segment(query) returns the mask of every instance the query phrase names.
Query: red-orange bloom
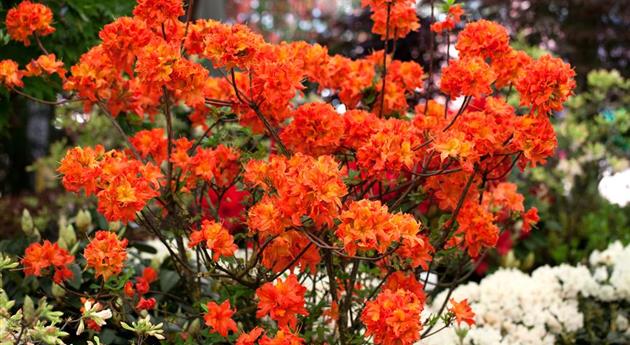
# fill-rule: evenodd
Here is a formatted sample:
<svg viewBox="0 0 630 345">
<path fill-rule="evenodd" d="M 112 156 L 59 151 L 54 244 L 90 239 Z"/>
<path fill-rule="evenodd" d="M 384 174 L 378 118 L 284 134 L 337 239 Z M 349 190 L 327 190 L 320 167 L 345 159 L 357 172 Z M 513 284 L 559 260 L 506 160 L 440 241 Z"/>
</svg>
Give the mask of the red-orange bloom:
<svg viewBox="0 0 630 345">
<path fill-rule="evenodd" d="M 510 50 L 509 41 L 509 35 L 506 28 L 494 22 L 485 20 L 479 20 L 479 21 L 468 23 L 458 36 L 456 47 L 461 57 L 480 57 L 484 59 L 508 52 Z"/>
<path fill-rule="evenodd" d="M 54 268 L 53 281 L 58 284 L 73 277 L 73 272 L 67 267 L 74 261 L 74 257 L 68 251 L 59 247 L 57 243 L 54 244 L 47 240 L 42 243 L 33 243 L 28 246 L 25 251 L 24 257 L 21 262 L 24 266 L 24 271 L 25 275 L 42 276 L 42 271 L 50 267 Z"/>
<path fill-rule="evenodd" d="M 22 79 L 24 73 L 19 70 L 19 65 L 15 61 L 11 60 L 2 60 L 0 63 L 0 84 L 2 84 L 9 88 L 18 87 L 23 87 L 24 85 Z"/>
<path fill-rule="evenodd" d="M 470 326 L 475 324 L 475 314 L 472 310 L 468 303 L 467 299 L 462 300 L 458 303 L 455 299 L 451 298 L 449 302 L 451 303 L 451 308 L 450 306 L 449 311 L 453 313 L 458 324 L 458 325 L 462 322 L 466 323 Z"/>
<path fill-rule="evenodd" d="M 362 7 L 370 6 L 372 13 L 371 18 L 374 22 L 372 32 L 379 35 L 384 39 L 388 36 L 387 39 L 403 38 L 411 31 L 417 30 L 420 26 L 415 8 L 415 1 L 411 0 L 362 0 Z M 388 6 L 390 7 L 388 11 Z"/>
<path fill-rule="evenodd" d="M 298 282 L 297 276 L 291 274 L 284 280 L 278 279 L 275 285 L 271 283 L 266 283 L 256 290 L 256 294 L 259 299 L 258 308 L 256 315 L 259 318 L 269 315 L 271 319 L 275 320 L 280 328 L 290 327 L 295 328 L 297 321 L 297 315 L 308 316 L 308 312 L 304 307 L 305 302 L 303 298 L 307 289 Z"/>
<path fill-rule="evenodd" d="M 309 268 L 311 272 L 316 272 L 316 265 L 320 262 L 321 258 L 317 247 L 312 245 L 309 239 L 303 233 L 291 230 L 285 232 L 274 238 L 264 251 L 261 263 L 265 267 L 277 273 L 290 269 L 298 265 L 302 269 Z M 298 256 L 300 260 L 295 260 Z"/>
<path fill-rule="evenodd" d="M 431 31 L 438 33 L 445 31 L 449 31 L 454 29 L 457 24 L 461 22 L 461 17 L 464 13 L 461 4 L 455 4 L 457 5 L 450 6 L 448 10 L 446 18 L 442 21 L 431 24 Z"/>
<path fill-rule="evenodd" d="M 167 21 L 176 21 L 181 16 L 185 15 L 181 0 L 138 0 L 136 6 L 133 11 L 134 15 L 146 21 L 149 25 L 158 27 Z"/>
<path fill-rule="evenodd" d="M 26 0 L 20 3 L 17 7 L 10 9 L 7 13 L 5 22 L 8 34 L 15 40 L 23 42 L 25 46 L 29 46 L 30 42 L 29 37 L 35 34 L 39 36 L 44 36 L 49 35 L 55 31 L 55 28 L 50 25 L 53 19 L 53 15 L 51 9 L 44 5 Z"/>
<path fill-rule="evenodd" d="M 411 291 L 403 289 L 393 290 L 385 289 L 377 296 L 375 300 L 367 302 L 364 310 L 361 315 L 361 319 L 367 328 L 366 335 L 373 335 L 375 344 L 392 345 L 410 345 L 419 340 L 422 326 L 420 319 L 420 315 L 424 307 L 424 300 Z"/>
<path fill-rule="evenodd" d="M 155 308 L 156 304 L 156 299 L 154 298 L 148 298 L 140 297 L 139 301 L 138 302 L 135 307 L 135 309 L 139 311 L 144 310 L 150 310 Z"/>
<path fill-rule="evenodd" d="M 237 248 L 233 241 L 233 237 L 226 228 L 220 224 L 208 219 L 204 219 L 202 222 L 201 229 L 191 233 L 190 238 L 189 247 L 193 248 L 203 242 L 205 242 L 207 248 L 211 250 L 213 254 L 213 260 L 218 261 L 221 256 L 227 256 L 225 257 L 233 256 Z"/>
<path fill-rule="evenodd" d="M 133 145 L 144 159 L 150 155 L 158 165 L 167 158 L 167 142 L 163 128 L 156 128 L 155 129 L 138 131 L 130 140 Z"/>
<path fill-rule="evenodd" d="M 101 167 L 100 163 L 105 153 L 103 145 L 98 145 L 94 148 L 88 147 L 85 148 L 77 147 L 70 149 L 62 160 L 58 170 L 63 176 L 62 182 L 67 191 L 78 192 L 82 187 L 87 195 L 89 195 L 96 192 L 97 186 L 97 178 L 101 173 Z"/>
<path fill-rule="evenodd" d="M 117 275 L 121 273 L 127 256 L 126 248 L 128 243 L 127 239 L 119 240 L 116 234 L 109 231 L 102 230 L 96 232 L 95 236 L 86 247 L 84 251 L 84 256 L 87 262 L 87 267 L 94 269 L 96 278 L 101 277 L 106 281 L 112 276 Z"/>
<path fill-rule="evenodd" d="M 214 149 L 207 149 L 198 147 L 194 156 L 190 159 L 189 163 L 192 173 L 199 178 L 207 182 L 212 183 L 218 187 L 223 188 L 229 187 L 240 172 L 241 166 L 239 160 L 240 156 L 239 152 L 231 148 L 221 144 Z"/>
<path fill-rule="evenodd" d="M 443 68 L 440 83 L 440 89 L 453 99 L 463 95 L 466 96 L 480 97 L 483 95 L 489 95 L 492 93 L 491 84 L 496 80 L 496 76 L 488 64 L 480 57 L 470 57 L 452 61 L 449 65 Z"/>
<path fill-rule="evenodd" d="M 549 55 L 545 55 L 530 64 L 524 70 L 522 75 L 515 84 L 516 90 L 520 93 L 521 99 L 521 105 L 530 106 L 533 113 L 540 115 L 546 115 L 551 111 L 558 111 L 562 109 L 564 103 L 572 93 L 576 85 L 574 78 L 575 74 L 571 66 L 560 59 Z"/>
<path fill-rule="evenodd" d="M 26 71 L 25 75 L 30 76 L 38 76 L 44 74 L 53 75 L 51 74 L 57 73 L 60 78 L 65 78 L 66 71 L 64 68 L 63 62 L 56 60 L 56 54 L 40 55 L 36 60 L 32 60 L 26 67 Z"/>
<path fill-rule="evenodd" d="M 304 340 L 297 335 L 290 332 L 284 329 L 279 329 L 274 338 L 270 338 L 266 336 L 262 337 L 259 342 L 260 345 L 304 345 Z"/>
<path fill-rule="evenodd" d="M 330 104 L 324 103 L 308 103 L 301 106 L 293 112 L 293 120 L 282 132 L 280 138 L 287 146 L 291 150 L 314 156 L 316 156 L 334 153 L 338 147 L 344 131 L 344 127 L 340 116 Z"/>
<path fill-rule="evenodd" d="M 235 332 L 239 332 L 236 324 L 232 317 L 235 312 L 231 307 L 229 299 L 225 301 L 219 305 L 213 301 L 207 303 L 207 311 L 204 316 L 205 324 L 212 328 L 211 332 L 220 334 L 221 336 L 226 337 L 230 331 Z"/>
<path fill-rule="evenodd" d="M 264 332 L 263 328 L 258 327 L 253 328 L 249 333 L 244 333 L 239 336 L 236 341 L 236 345 L 255 345 L 258 340 L 260 339 Z"/>
<path fill-rule="evenodd" d="M 382 288 L 384 290 L 388 289 L 394 291 L 400 289 L 404 289 L 414 293 L 422 300 L 425 300 L 426 296 L 425 296 L 423 284 L 419 282 L 416 278 L 413 273 L 406 273 L 401 271 L 397 271 L 389 276 Z"/>
</svg>

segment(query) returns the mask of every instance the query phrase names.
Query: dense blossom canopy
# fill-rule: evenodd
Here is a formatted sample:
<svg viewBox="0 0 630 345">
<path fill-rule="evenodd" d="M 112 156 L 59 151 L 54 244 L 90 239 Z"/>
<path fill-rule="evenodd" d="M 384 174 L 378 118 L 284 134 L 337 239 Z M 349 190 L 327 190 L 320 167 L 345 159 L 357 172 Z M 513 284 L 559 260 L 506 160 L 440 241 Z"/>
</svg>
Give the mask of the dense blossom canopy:
<svg viewBox="0 0 630 345">
<path fill-rule="evenodd" d="M 425 283 L 417 273 L 478 257 L 495 246 L 501 234 L 511 231 L 529 232 L 538 220 L 536 208 L 527 209 L 515 185 L 506 181 L 514 166 L 524 169 L 544 163 L 558 144 L 549 118 L 573 92 L 575 74 L 567 63 L 548 55 L 535 59 L 511 47 L 508 29 L 485 19 L 465 24 L 454 45 L 458 55 L 435 70 L 412 61 L 395 61 L 389 47 L 358 59 L 329 54 L 326 47 L 302 42 L 272 44 L 243 24 L 231 25 L 212 20 L 180 21 L 186 13 L 181 0 L 139 0 L 132 17 L 120 17 L 100 30 L 100 41 L 67 70 L 54 54 L 45 53 L 22 68 L 12 60 L 0 61 L 0 84 L 15 91 L 24 86 L 24 77 L 51 76 L 62 82 L 65 95 L 82 101 L 86 111 L 94 108 L 109 119 L 124 138 L 128 148 L 75 147 L 67 151 L 58 168 L 65 189 L 96 198 L 97 209 L 108 222 L 146 229 L 168 248 L 171 261 L 198 312 L 200 298 L 216 297 L 216 290 L 248 289 L 250 298 L 203 300 L 204 320 L 211 332 L 242 345 L 307 344 L 303 327 L 323 314 L 335 329 L 331 336 L 367 336 L 378 344 L 407 345 L 422 339 L 421 330 L 434 327 L 421 318 L 425 300 Z M 93 232 L 83 252 L 85 267 L 138 312 L 159 309 L 159 297 L 148 297 L 159 274 L 148 268 L 136 277 L 126 264 L 128 240 L 111 230 Z M 362 0 L 362 6 L 369 7 L 374 24 L 372 32 L 387 41 L 400 39 L 420 26 L 413 0 Z M 6 23 L 10 37 L 27 43 L 53 32 L 51 10 L 26 0 L 8 12 Z M 22 260 L 25 275 L 42 276 L 47 268 L 55 270 L 53 280 L 59 285 L 73 276 L 68 267 L 75 258 L 56 244 L 46 241 L 29 245 Z M 443 22 L 432 21 L 431 32 L 449 36 L 462 23 L 463 7 L 450 4 Z M 452 301 L 444 322 L 472 324 L 474 315 L 466 300 Z M 384 281 L 369 293 L 363 293 L 367 275 Z M 508 103 L 508 95 L 519 96 L 520 107 Z M 203 291 L 198 284 L 214 285 Z M 313 292 L 305 285 L 312 278 Z"/>
</svg>

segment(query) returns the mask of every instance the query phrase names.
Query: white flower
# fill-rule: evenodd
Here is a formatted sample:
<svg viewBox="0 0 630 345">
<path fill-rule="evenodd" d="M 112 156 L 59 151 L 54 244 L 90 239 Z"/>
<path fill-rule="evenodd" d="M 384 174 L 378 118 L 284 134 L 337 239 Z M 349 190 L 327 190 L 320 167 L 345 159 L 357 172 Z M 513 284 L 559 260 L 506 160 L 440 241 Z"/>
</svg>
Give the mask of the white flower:
<svg viewBox="0 0 630 345">
<path fill-rule="evenodd" d="M 85 329 L 84 320 L 91 320 L 100 327 L 106 324 L 106 320 L 112 317 L 112 313 L 110 309 L 103 309 L 103 306 L 99 303 L 91 299 L 86 299 L 84 302 L 83 311 L 78 328 L 77 329 L 76 335 L 80 335 Z"/>
</svg>

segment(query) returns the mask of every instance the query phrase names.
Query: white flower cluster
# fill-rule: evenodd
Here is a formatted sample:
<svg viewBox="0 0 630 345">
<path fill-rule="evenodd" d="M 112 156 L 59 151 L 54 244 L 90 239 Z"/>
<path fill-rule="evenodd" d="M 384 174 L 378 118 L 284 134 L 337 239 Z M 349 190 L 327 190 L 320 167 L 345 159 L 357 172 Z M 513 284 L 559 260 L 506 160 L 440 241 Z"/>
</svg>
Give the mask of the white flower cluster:
<svg viewBox="0 0 630 345">
<path fill-rule="evenodd" d="M 630 300 L 630 246 L 625 247 L 617 241 L 602 252 L 596 251 L 591 254 L 588 267 L 583 265 L 573 266 L 564 264 L 556 267 L 545 266 L 537 269 L 530 275 L 514 269 L 502 269 L 486 277 L 479 283 L 469 283 L 456 288 L 451 297 L 458 301 L 466 298 L 476 315 L 476 324 L 468 330 L 463 340 L 464 345 L 504 345 L 555 344 L 560 337 L 568 339 L 584 325 L 584 317 L 579 309 L 578 300 L 580 296 L 607 302 L 613 301 Z M 420 342 L 425 345 L 438 345 L 460 344 L 460 340 L 454 328 L 450 327 Z M 441 292 L 426 309 L 425 317 L 438 310 L 447 296 L 447 292 Z M 617 326 L 630 334 L 627 318 L 616 319 Z M 436 329 L 442 326 L 437 324 Z"/>
</svg>

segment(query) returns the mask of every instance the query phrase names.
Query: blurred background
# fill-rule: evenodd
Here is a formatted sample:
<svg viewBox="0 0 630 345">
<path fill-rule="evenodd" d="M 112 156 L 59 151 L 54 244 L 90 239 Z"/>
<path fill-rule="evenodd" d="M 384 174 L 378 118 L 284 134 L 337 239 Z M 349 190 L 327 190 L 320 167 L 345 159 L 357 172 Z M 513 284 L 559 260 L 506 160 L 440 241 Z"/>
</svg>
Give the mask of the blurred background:
<svg viewBox="0 0 630 345">
<path fill-rule="evenodd" d="M 478 271 L 479 277 L 499 267 L 516 267 L 528 271 L 545 264 L 581 262 L 592 249 L 602 249 L 615 240 L 630 243 L 630 89 L 630 1 L 626 0 L 474 0 L 465 3 L 467 21 L 483 18 L 495 20 L 509 28 L 515 46 L 534 56 L 549 52 L 571 62 L 577 73 L 578 87 L 566 110 L 554 117 L 559 143 L 557 154 L 547 165 L 532 170 L 525 175 L 515 172 L 514 176 L 529 205 L 538 207 L 542 221 L 528 237 L 509 232 L 501 237 L 497 252 L 487 257 Z M 116 138 L 110 135 L 111 125 L 104 118 L 85 113 L 78 106 L 53 107 L 36 104 L 20 96 L 0 90 L 0 240 L 19 232 L 23 209 L 28 209 L 38 229 L 54 233 L 60 226 L 59 214 L 74 214 L 94 201 L 67 196 L 60 187 L 55 170 L 59 160 L 69 146 L 103 143 L 107 146 L 117 145 Z M 196 0 L 194 4 L 195 18 L 211 18 L 247 24 L 261 33 L 271 42 L 303 40 L 327 46 L 331 54 L 360 57 L 382 47 L 382 41 L 370 33 L 371 25 L 368 12 L 362 9 L 358 0 Z M 114 18 L 130 14 L 135 2 L 128 0 L 68 0 L 63 2 L 45 1 L 54 10 L 57 32 L 46 39 L 47 46 L 69 66 L 75 63 L 80 55 L 97 42 L 99 29 Z M 417 61 L 428 70 L 431 35 L 428 30 L 432 3 L 438 20 L 443 16 L 440 0 L 418 2 L 422 28 L 396 43 L 395 59 Z M 0 59 L 11 58 L 23 64 L 40 55 L 36 47 L 25 47 L 9 40 L 4 24 L 0 24 Z M 27 81 L 25 91 L 40 98 L 55 100 L 62 88 L 32 79 Z M 0 18 L 19 1 L 3 0 L 0 9 Z M 436 39 L 438 51 L 446 51 L 443 42 Z"/>
</svg>

